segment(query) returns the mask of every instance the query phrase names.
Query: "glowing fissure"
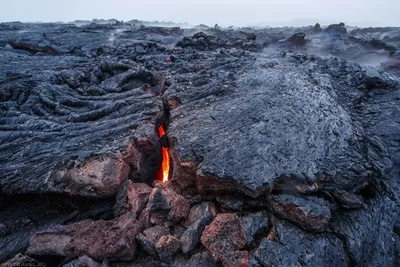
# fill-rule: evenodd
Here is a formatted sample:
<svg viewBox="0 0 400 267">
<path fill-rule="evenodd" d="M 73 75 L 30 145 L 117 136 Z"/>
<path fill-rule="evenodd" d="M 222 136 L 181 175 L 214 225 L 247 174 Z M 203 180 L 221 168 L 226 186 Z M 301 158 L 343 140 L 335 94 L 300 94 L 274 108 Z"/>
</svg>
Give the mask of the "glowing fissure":
<svg viewBox="0 0 400 267">
<path fill-rule="evenodd" d="M 162 176 L 162 180 L 163 182 L 167 182 L 168 180 L 170 165 L 170 157 L 168 148 L 162 147 L 162 157 L 163 157 L 161 169 Z M 165 131 L 162 125 L 158 128 L 159 136 L 160 138 L 164 136 L 165 135 Z"/>
</svg>

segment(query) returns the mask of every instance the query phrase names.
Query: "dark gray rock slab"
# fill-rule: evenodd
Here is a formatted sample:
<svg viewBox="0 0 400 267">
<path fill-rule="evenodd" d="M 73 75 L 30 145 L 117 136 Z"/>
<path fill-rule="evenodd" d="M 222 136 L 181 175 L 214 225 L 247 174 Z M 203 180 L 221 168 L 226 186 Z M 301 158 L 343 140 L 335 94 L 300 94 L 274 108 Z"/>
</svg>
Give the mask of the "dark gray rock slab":
<svg viewBox="0 0 400 267">
<path fill-rule="evenodd" d="M 314 197 L 297 197 L 289 195 L 274 195 L 270 197 L 271 201 L 271 208 L 274 213 L 278 216 L 282 218 L 287 219 L 297 224 L 307 230 L 321 232 L 325 230 L 329 224 L 331 217 L 331 212 L 327 202 L 320 198 Z"/>
<path fill-rule="evenodd" d="M 135 237 L 143 228 L 141 221 L 133 219 L 129 214 L 125 214 L 120 217 L 108 221 L 100 220 L 96 221 L 90 220 L 85 220 L 75 223 L 67 225 L 58 225 L 46 230 L 36 233 L 29 239 L 29 246 L 25 253 L 29 255 L 40 255 L 45 256 L 50 255 L 71 258 L 75 258 L 86 255 L 97 261 L 103 261 L 105 258 L 127 260 L 135 258 L 137 246 Z"/>
<path fill-rule="evenodd" d="M 177 96 L 183 104 L 171 111 L 171 122 L 168 133 L 172 143 L 172 154 L 175 161 L 173 178 L 180 187 L 195 187 L 204 194 L 223 191 L 239 191 L 255 197 L 269 189 L 279 177 L 289 176 L 310 183 L 321 182 L 322 186 L 341 189 L 357 187 L 368 179 L 376 171 L 374 165 L 385 160 L 381 156 L 371 161 L 365 152 L 367 135 L 350 101 L 360 98 L 363 93 L 356 87 L 368 85 L 369 72 L 356 64 L 326 60 L 314 60 L 310 57 L 295 54 L 281 59 L 274 53 L 265 58 L 259 57 L 256 61 L 249 57 L 245 60 L 233 59 L 222 67 L 209 71 L 203 70 L 201 77 L 182 75 L 193 82 L 171 87 L 167 92 L 167 96 Z M 386 84 L 390 87 L 394 87 L 397 82 L 384 74 L 378 77 L 382 82 L 374 85 Z M 272 57 L 278 63 L 273 67 L 262 67 Z M 193 182 L 187 181 L 190 173 L 195 173 L 196 177 Z"/>
<path fill-rule="evenodd" d="M 185 254 L 189 252 L 195 248 L 199 242 L 203 232 L 206 226 L 210 224 L 213 219 L 213 215 L 211 213 L 207 213 L 201 217 L 187 228 L 185 232 L 181 236 L 180 240 L 182 244 L 182 250 Z"/>
<path fill-rule="evenodd" d="M 212 219 L 216 214 L 216 208 L 213 202 L 203 202 L 200 204 L 198 204 L 192 207 L 186 219 L 183 224 L 184 226 L 188 228 L 189 227 L 198 220 L 205 216 L 207 216 L 211 215 Z"/>
</svg>

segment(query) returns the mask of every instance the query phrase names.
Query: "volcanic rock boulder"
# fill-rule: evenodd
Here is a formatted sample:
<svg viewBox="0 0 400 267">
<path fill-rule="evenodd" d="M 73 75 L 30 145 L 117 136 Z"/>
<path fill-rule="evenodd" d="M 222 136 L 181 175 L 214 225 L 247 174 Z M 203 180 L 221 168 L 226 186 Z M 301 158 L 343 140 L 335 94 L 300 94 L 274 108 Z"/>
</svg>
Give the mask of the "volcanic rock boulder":
<svg viewBox="0 0 400 267">
<path fill-rule="evenodd" d="M 146 209 L 150 210 L 150 221 L 154 224 L 161 224 L 165 220 L 171 221 L 173 223 L 178 223 L 185 219 L 188 214 L 190 210 L 190 204 L 188 200 L 181 195 L 176 193 L 167 183 L 167 185 L 159 183 L 153 190 L 150 195 L 149 202 Z"/>
<path fill-rule="evenodd" d="M 129 180 L 124 183 L 124 185 L 119 188 L 117 196 L 117 202 L 114 208 L 114 211 L 117 217 L 127 211 L 129 211 L 136 219 L 140 213 L 146 206 L 148 202 L 150 193 L 151 193 L 152 189 L 150 186 L 144 183 L 134 183 Z"/>
<path fill-rule="evenodd" d="M 314 33 L 318 33 L 322 31 L 322 29 L 319 23 L 316 23 L 313 27 L 313 29 L 312 29 Z"/>
<path fill-rule="evenodd" d="M 201 237 L 201 242 L 210 252 L 216 261 L 221 262 L 226 266 L 232 266 L 231 264 L 235 265 L 239 262 L 245 262 L 247 257 L 247 253 L 243 253 L 239 250 L 243 249 L 246 243 L 246 237 L 239 218 L 236 214 L 231 214 L 227 213 L 225 214 L 218 214 L 209 226 L 207 226 Z"/>
<path fill-rule="evenodd" d="M 126 214 L 118 218 L 108 221 L 99 220 L 99 221 L 86 220 L 68 225 L 55 227 L 35 234 L 30 240 L 30 244 L 26 253 L 29 255 L 53 255 L 73 258 L 86 255 L 98 261 L 102 261 L 105 258 L 115 258 L 128 260 L 134 258 L 137 246 L 135 237 L 143 228 L 141 221 L 135 220 L 130 214 Z"/>
<path fill-rule="evenodd" d="M 340 22 L 342 23 L 337 24 L 333 24 L 329 25 L 326 29 L 323 30 L 327 33 L 333 33 L 341 35 L 343 35 L 347 34 L 347 30 L 344 23 Z"/>
<path fill-rule="evenodd" d="M 187 228 L 186 230 L 182 235 L 180 239 L 182 244 L 182 250 L 185 254 L 189 252 L 195 248 L 199 242 L 203 232 L 206 226 L 212 221 L 213 217 L 212 213 L 208 213 L 202 216 Z"/>
<path fill-rule="evenodd" d="M 186 219 L 183 224 L 187 228 L 195 222 L 204 216 L 208 216 L 208 214 L 212 215 L 212 219 L 216 214 L 216 209 L 215 205 L 211 202 L 204 202 L 196 205 L 191 208 L 189 213 Z"/>
<path fill-rule="evenodd" d="M 53 184 L 62 184 L 64 192 L 76 193 L 84 195 L 91 195 L 110 196 L 115 194 L 119 186 L 126 180 L 129 175 L 130 169 L 128 164 L 121 158 L 106 158 L 97 160 L 91 160 L 78 167 L 70 169 L 65 169 L 57 170 L 53 175 Z"/>
<path fill-rule="evenodd" d="M 169 229 L 166 227 L 158 225 L 155 226 L 147 229 L 143 231 L 143 233 L 138 234 L 136 238 L 141 248 L 148 254 L 154 257 L 157 257 L 156 246 L 161 237 L 170 235 L 169 234 Z"/>
<path fill-rule="evenodd" d="M 306 38 L 305 40 L 306 34 L 301 32 L 293 35 L 287 39 L 286 38 L 285 42 L 293 45 L 302 46 L 306 44 L 307 42 Z"/>
<path fill-rule="evenodd" d="M 160 188 L 154 188 L 151 193 L 149 197 L 149 201 L 146 208 L 142 213 L 147 215 L 144 216 L 149 216 L 149 219 L 152 224 L 156 224 L 161 225 L 166 219 L 170 209 L 171 209 L 171 206 L 169 205 L 164 193 Z M 147 210 L 148 214 L 145 214 Z"/>
<path fill-rule="evenodd" d="M 165 188 L 164 190 L 166 198 L 171 208 L 168 214 L 167 219 L 172 222 L 174 223 L 178 223 L 182 221 L 182 220 L 186 218 L 190 210 L 190 205 L 188 200 L 179 194 L 176 193 L 176 192 L 169 188 Z"/>
<path fill-rule="evenodd" d="M 165 262 L 171 262 L 174 258 L 175 254 L 180 250 L 181 244 L 179 240 L 173 236 L 171 235 L 165 235 L 167 236 L 162 236 L 158 241 L 155 247 L 157 253 L 160 259 L 161 260 Z"/>
</svg>

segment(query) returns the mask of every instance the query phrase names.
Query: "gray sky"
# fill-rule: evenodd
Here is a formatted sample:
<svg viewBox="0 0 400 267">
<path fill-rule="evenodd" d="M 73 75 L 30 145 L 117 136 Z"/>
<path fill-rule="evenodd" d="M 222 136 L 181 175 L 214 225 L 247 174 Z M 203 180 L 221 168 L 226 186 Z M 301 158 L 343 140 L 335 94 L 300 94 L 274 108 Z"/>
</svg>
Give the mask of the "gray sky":
<svg viewBox="0 0 400 267">
<path fill-rule="evenodd" d="M 216 23 L 225 26 L 233 25 L 237 26 L 260 25 L 268 25 L 272 26 L 291 25 L 295 26 L 313 24 L 317 21 L 324 25 L 330 23 L 342 21 L 349 25 L 366 26 L 400 26 L 400 0 L 270 0 L 0 0 L 0 21 L 70 21 L 78 19 L 109 18 L 121 19 L 126 21 L 132 19 L 186 22 L 194 25 L 202 23 L 212 25 Z"/>
</svg>

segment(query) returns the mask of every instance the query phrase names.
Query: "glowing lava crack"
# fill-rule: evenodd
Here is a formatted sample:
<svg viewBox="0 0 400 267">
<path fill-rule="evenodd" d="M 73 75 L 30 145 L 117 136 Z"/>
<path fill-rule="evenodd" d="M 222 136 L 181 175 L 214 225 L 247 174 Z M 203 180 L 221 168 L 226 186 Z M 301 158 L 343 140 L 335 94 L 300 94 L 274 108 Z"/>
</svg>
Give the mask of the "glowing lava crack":
<svg viewBox="0 0 400 267">
<path fill-rule="evenodd" d="M 170 165 L 170 157 L 168 148 L 162 146 L 162 155 L 163 157 L 162 164 L 159 176 L 161 181 L 161 177 L 163 182 L 167 182 L 168 180 Z M 166 134 L 164 129 L 161 125 L 158 129 L 160 139 L 162 137 Z"/>
</svg>

